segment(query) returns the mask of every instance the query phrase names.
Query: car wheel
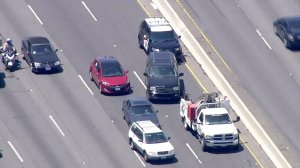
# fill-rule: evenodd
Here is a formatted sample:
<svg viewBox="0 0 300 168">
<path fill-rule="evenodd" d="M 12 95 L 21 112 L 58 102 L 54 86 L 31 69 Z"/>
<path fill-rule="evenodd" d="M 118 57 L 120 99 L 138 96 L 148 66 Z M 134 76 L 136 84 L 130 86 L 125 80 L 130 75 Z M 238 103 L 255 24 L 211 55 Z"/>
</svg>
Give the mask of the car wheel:
<svg viewBox="0 0 300 168">
<path fill-rule="evenodd" d="M 287 39 L 285 38 L 283 38 L 283 42 L 286 48 L 291 48 L 291 46 Z"/>
<path fill-rule="evenodd" d="M 202 136 L 201 141 L 201 145 L 203 153 L 205 151 L 206 151 L 207 148 L 206 143 L 204 138 Z"/>
<path fill-rule="evenodd" d="M 278 31 L 276 26 L 273 26 L 274 31 L 275 35 L 279 36 L 278 35 Z"/>
<path fill-rule="evenodd" d="M 183 124 L 186 131 L 187 130 L 189 129 L 187 122 L 186 124 L 186 118 L 184 116 L 183 120 Z"/>
<path fill-rule="evenodd" d="M 91 81 L 93 81 L 94 80 L 92 74 L 90 70 L 89 72 L 89 76 Z"/>
<path fill-rule="evenodd" d="M 133 151 L 135 148 L 134 144 L 131 138 L 129 141 L 129 142 L 130 147 Z"/>
<path fill-rule="evenodd" d="M 146 162 L 150 161 L 149 160 L 148 156 L 145 150 L 143 153 L 143 155 L 144 161 Z"/>
<path fill-rule="evenodd" d="M 143 46 L 139 38 L 138 40 L 138 44 L 140 49 L 143 49 Z"/>
<path fill-rule="evenodd" d="M 34 72 L 34 66 L 32 62 L 30 65 L 30 67 L 32 72 Z"/>
<path fill-rule="evenodd" d="M 101 93 L 102 93 L 102 89 L 101 84 L 100 82 L 98 85 L 100 92 Z"/>
</svg>

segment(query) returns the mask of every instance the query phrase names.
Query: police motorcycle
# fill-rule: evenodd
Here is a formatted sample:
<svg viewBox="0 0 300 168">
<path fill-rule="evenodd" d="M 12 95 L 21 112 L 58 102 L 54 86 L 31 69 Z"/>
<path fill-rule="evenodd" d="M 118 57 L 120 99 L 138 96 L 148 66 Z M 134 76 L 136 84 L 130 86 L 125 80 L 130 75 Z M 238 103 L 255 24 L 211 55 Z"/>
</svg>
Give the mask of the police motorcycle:
<svg viewBox="0 0 300 168">
<path fill-rule="evenodd" d="M 4 52 L 2 46 L 0 48 L 0 52 L 2 56 L 2 61 L 5 66 L 5 68 L 11 72 L 13 72 L 17 63 L 17 56 L 18 54 L 16 50 L 10 47 Z"/>
</svg>

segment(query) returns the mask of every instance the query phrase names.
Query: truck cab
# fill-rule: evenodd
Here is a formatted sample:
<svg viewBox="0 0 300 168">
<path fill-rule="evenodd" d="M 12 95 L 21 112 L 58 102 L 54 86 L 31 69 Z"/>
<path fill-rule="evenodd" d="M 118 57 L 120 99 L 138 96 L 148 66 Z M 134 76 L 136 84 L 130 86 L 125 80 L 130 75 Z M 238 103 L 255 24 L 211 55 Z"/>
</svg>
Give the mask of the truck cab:
<svg viewBox="0 0 300 168">
<path fill-rule="evenodd" d="M 238 148 L 239 144 L 239 133 L 235 126 L 234 125 L 226 109 L 224 108 L 209 108 L 205 109 L 202 109 L 197 117 L 196 124 L 196 128 L 197 134 L 201 142 L 203 151 L 207 149 L 207 147 L 221 147 L 232 146 L 236 148 Z"/>
</svg>

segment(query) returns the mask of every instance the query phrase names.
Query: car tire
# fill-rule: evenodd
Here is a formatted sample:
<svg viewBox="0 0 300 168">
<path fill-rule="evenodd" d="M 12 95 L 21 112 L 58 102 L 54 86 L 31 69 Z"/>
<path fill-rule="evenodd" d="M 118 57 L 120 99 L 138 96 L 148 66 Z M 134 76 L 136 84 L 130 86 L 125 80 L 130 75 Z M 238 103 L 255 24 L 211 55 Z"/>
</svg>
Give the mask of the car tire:
<svg viewBox="0 0 300 168">
<path fill-rule="evenodd" d="M 143 45 L 141 43 L 140 39 L 138 37 L 138 44 L 140 49 L 143 49 Z"/>
<path fill-rule="evenodd" d="M 183 117 L 183 125 L 185 130 L 188 131 L 189 129 L 189 127 L 187 123 L 186 124 L 186 119 L 187 118 Z"/>
<path fill-rule="evenodd" d="M 283 38 L 283 42 L 285 46 L 285 47 L 290 49 L 291 48 L 291 44 L 290 43 L 286 38 L 286 37 Z"/>
<path fill-rule="evenodd" d="M 204 138 L 202 136 L 201 139 L 201 148 L 204 153 L 207 149 L 206 143 Z"/>
<path fill-rule="evenodd" d="M 35 73 L 34 72 L 34 67 L 33 63 L 30 63 L 31 72 Z"/>
<path fill-rule="evenodd" d="M 143 157 L 145 162 L 149 162 L 149 159 L 147 154 L 146 151 L 143 151 Z"/>
<path fill-rule="evenodd" d="M 100 84 L 99 82 L 98 87 L 99 88 L 101 95 L 102 93 L 101 82 Z"/>
<path fill-rule="evenodd" d="M 89 71 L 89 76 L 91 81 L 94 81 L 91 71 Z"/>
<path fill-rule="evenodd" d="M 131 149 L 134 150 L 135 150 L 135 147 L 133 142 L 132 139 L 129 139 L 129 144 Z"/>
<path fill-rule="evenodd" d="M 279 36 L 278 35 L 278 31 L 276 26 L 274 25 L 273 27 L 275 35 Z"/>
</svg>

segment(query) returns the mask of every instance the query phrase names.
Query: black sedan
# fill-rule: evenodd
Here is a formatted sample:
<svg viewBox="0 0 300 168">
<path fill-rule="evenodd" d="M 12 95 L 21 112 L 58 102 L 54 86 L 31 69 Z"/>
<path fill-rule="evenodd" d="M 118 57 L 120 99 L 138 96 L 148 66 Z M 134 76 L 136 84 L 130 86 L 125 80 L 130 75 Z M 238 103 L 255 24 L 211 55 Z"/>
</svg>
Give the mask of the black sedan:
<svg viewBox="0 0 300 168">
<path fill-rule="evenodd" d="M 23 57 L 29 65 L 32 71 L 33 72 L 37 73 L 38 72 L 48 72 L 59 71 L 61 70 L 61 66 L 60 61 L 56 53 L 59 50 L 54 50 L 49 40 L 45 37 L 35 36 L 37 37 L 28 37 L 23 39 L 22 42 L 21 47 L 21 51 L 23 55 Z"/>
<path fill-rule="evenodd" d="M 296 16 L 298 17 L 290 17 L 280 18 L 275 21 L 274 20 L 273 26 L 275 34 L 282 40 L 286 48 L 292 49 L 300 46 L 300 16 Z"/>
<path fill-rule="evenodd" d="M 134 122 L 136 121 L 149 120 L 151 121 L 158 126 L 160 126 L 159 123 L 159 121 L 156 114 L 159 111 L 155 111 L 152 105 L 148 99 L 143 97 L 133 97 L 129 98 L 125 98 L 123 102 L 122 110 L 124 114 L 124 118 L 128 125 L 130 125 Z"/>
</svg>

